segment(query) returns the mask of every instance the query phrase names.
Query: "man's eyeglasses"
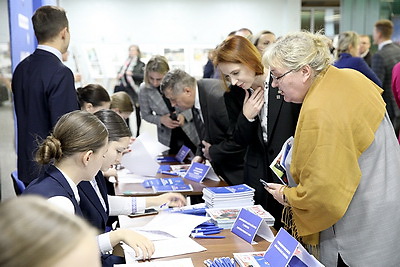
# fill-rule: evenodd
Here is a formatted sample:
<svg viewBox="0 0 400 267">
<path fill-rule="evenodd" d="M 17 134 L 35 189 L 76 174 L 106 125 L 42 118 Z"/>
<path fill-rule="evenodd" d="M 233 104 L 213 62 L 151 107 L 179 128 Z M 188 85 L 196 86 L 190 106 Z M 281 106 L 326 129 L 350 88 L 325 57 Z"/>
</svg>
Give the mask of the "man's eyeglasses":
<svg viewBox="0 0 400 267">
<path fill-rule="evenodd" d="M 273 72 L 270 72 L 270 76 L 275 80 L 278 81 L 282 78 L 294 70 L 292 69 L 279 76 L 276 76 L 271 73 Z"/>
</svg>

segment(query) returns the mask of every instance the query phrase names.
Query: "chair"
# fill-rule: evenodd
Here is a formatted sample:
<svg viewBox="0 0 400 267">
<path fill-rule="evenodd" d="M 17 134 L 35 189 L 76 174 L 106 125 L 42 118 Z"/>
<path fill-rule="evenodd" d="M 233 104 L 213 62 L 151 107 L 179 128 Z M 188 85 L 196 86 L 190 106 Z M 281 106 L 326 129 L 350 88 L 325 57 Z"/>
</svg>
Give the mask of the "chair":
<svg viewBox="0 0 400 267">
<path fill-rule="evenodd" d="M 13 184 L 16 195 L 20 195 L 25 190 L 25 186 L 23 182 L 22 181 L 18 179 L 18 174 L 17 170 L 16 170 L 11 173 L 11 177 L 13 181 Z"/>
</svg>

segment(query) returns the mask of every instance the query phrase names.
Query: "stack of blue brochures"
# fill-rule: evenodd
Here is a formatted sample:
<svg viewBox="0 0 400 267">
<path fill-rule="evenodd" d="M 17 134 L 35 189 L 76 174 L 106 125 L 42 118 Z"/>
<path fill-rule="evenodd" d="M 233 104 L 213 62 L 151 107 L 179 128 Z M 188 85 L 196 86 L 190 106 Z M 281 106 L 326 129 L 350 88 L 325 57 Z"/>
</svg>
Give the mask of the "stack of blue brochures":
<svg viewBox="0 0 400 267">
<path fill-rule="evenodd" d="M 254 205 L 254 189 L 245 184 L 232 186 L 222 187 L 208 187 L 203 189 L 203 198 L 205 201 L 207 208 L 243 207 L 250 206 Z"/>
</svg>

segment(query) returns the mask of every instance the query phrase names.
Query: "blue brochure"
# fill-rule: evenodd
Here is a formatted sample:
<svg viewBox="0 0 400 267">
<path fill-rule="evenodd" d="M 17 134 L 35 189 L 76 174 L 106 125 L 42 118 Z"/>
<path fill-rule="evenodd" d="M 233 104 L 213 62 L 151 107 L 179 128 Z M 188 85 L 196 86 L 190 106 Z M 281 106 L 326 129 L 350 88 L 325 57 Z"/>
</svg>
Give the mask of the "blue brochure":
<svg viewBox="0 0 400 267">
<path fill-rule="evenodd" d="M 168 172 L 172 171 L 171 170 L 170 165 L 160 165 L 159 169 L 158 169 L 157 173 Z"/>
<path fill-rule="evenodd" d="M 179 185 L 186 185 L 181 177 L 175 177 L 173 178 L 160 178 L 148 179 L 143 182 L 142 183 L 143 187 L 148 188 L 152 187 L 153 186 L 160 186 Z"/>
<path fill-rule="evenodd" d="M 184 162 L 184 161 L 188 155 L 193 155 L 193 154 L 190 149 L 184 145 L 182 145 L 182 146 L 174 158 L 174 156 L 161 156 L 157 157 L 157 161 L 160 163 L 167 163 L 172 162 L 170 163 L 176 162 L 180 162 L 180 163 Z"/>
<path fill-rule="evenodd" d="M 190 185 L 184 184 L 180 184 L 176 185 L 156 185 L 152 186 L 153 190 L 155 193 L 162 192 L 186 192 L 193 191 L 193 187 L 189 184 Z"/>
<path fill-rule="evenodd" d="M 182 146 L 176 155 L 175 158 L 178 162 L 183 162 L 187 156 L 190 152 L 191 151 L 190 148 L 189 148 L 184 145 L 182 145 Z"/>
<path fill-rule="evenodd" d="M 157 162 L 162 163 L 169 163 L 178 162 L 175 157 L 171 156 L 159 156 L 161 157 L 157 157 Z"/>
<path fill-rule="evenodd" d="M 264 258 L 268 261 L 270 265 L 278 267 L 282 266 L 283 267 L 287 265 L 292 257 L 297 248 L 299 244 L 297 240 L 292 237 L 287 231 L 281 228 L 278 233 L 274 240 L 269 247 L 269 248 L 264 255 Z"/>
<path fill-rule="evenodd" d="M 206 176 L 210 168 L 211 167 L 200 163 L 194 162 L 193 162 L 187 171 L 185 176 L 184 177 L 184 178 L 200 183 Z"/>
<path fill-rule="evenodd" d="M 211 193 L 217 195 L 215 196 L 222 195 L 233 195 L 231 194 L 240 195 L 244 194 L 243 195 L 254 192 L 255 190 L 247 185 L 245 184 L 242 184 L 238 185 L 222 187 L 208 187 L 204 189 L 205 193 L 208 191 Z"/>
<path fill-rule="evenodd" d="M 274 235 L 267 224 L 263 218 L 245 208 L 242 208 L 232 227 L 231 231 L 235 234 L 251 244 L 252 244 L 254 239 L 256 235 L 258 235 L 270 242 L 274 239 Z"/>
<path fill-rule="evenodd" d="M 274 240 L 270 245 L 268 249 L 264 255 L 264 259 L 272 266 L 277 267 L 305 267 L 309 266 L 316 267 L 324 266 L 307 252 L 301 244 L 285 230 L 281 228 L 278 233 Z"/>
</svg>

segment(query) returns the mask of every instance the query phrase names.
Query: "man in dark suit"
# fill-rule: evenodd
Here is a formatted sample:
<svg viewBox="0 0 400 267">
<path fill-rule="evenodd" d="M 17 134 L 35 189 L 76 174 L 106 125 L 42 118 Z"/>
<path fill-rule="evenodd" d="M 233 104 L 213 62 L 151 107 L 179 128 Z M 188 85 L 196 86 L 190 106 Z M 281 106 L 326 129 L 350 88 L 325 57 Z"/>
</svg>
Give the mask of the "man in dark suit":
<svg viewBox="0 0 400 267">
<path fill-rule="evenodd" d="M 18 177 L 27 185 L 43 172 L 33 160 L 37 145 L 37 139 L 42 139 L 47 137 L 57 121 L 62 115 L 71 111 L 79 109 L 76 93 L 74 86 L 74 77 L 70 69 L 65 66 L 62 62 L 62 53 L 66 52 L 70 41 L 70 35 L 68 27 L 68 22 L 65 11 L 59 7 L 49 6 L 41 6 L 35 13 L 32 18 L 34 30 L 39 45 L 35 51 L 18 65 L 13 75 L 12 84 L 12 88 L 17 121 L 17 131 L 18 145 L 17 149 L 18 161 Z"/>
<path fill-rule="evenodd" d="M 375 23 L 373 34 L 374 43 L 378 45 L 378 51 L 373 55 L 372 59 L 371 68 L 382 82 L 383 94 L 383 98 L 386 103 L 389 116 L 395 128 L 396 136 L 399 132 L 400 122 L 400 110 L 395 102 L 391 87 L 392 73 L 393 66 L 400 61 L 400 46 L 392 42 L 391 38 L 393 31 L 393 23 L 389 20 L 380 20 Z"/>
<path fill-rule="evenodd" d="M 161 87 L 166 97 L 171 101 L 171 105 L 179 107 L 182 110 L 192 109 L 194 122 L 200 139 L 202 143 L 197 149 L 196 156 L 193 161 L 202 162 L 205 158 L 209 159 L 217 175 L 221 176 L 230 184 L 239 184 L 243 183 L 243 165 L 245 149 L 234 142 L 232 138 L 232 130 L 229 126 L 229 120 L 225 105 L 223 96 L 224 92 L 222 82 L 214 79 L 202 79 L 198 81 L 182 70 L 175 70 L 167 73 L 163 79 Z"/>
<path fill-rule="evenodd" d="M 360 47 L 359 49 L 360 57 L 364 59 L 364 61 L 369 65 L 367 66 L 371 67 L 371 64 L 372 54 L 370 50 L 371 43 L 370 41 L 370 37 L 367 35 L 361 35 L 359 36 L 360 40 Z"/>
</svg>

